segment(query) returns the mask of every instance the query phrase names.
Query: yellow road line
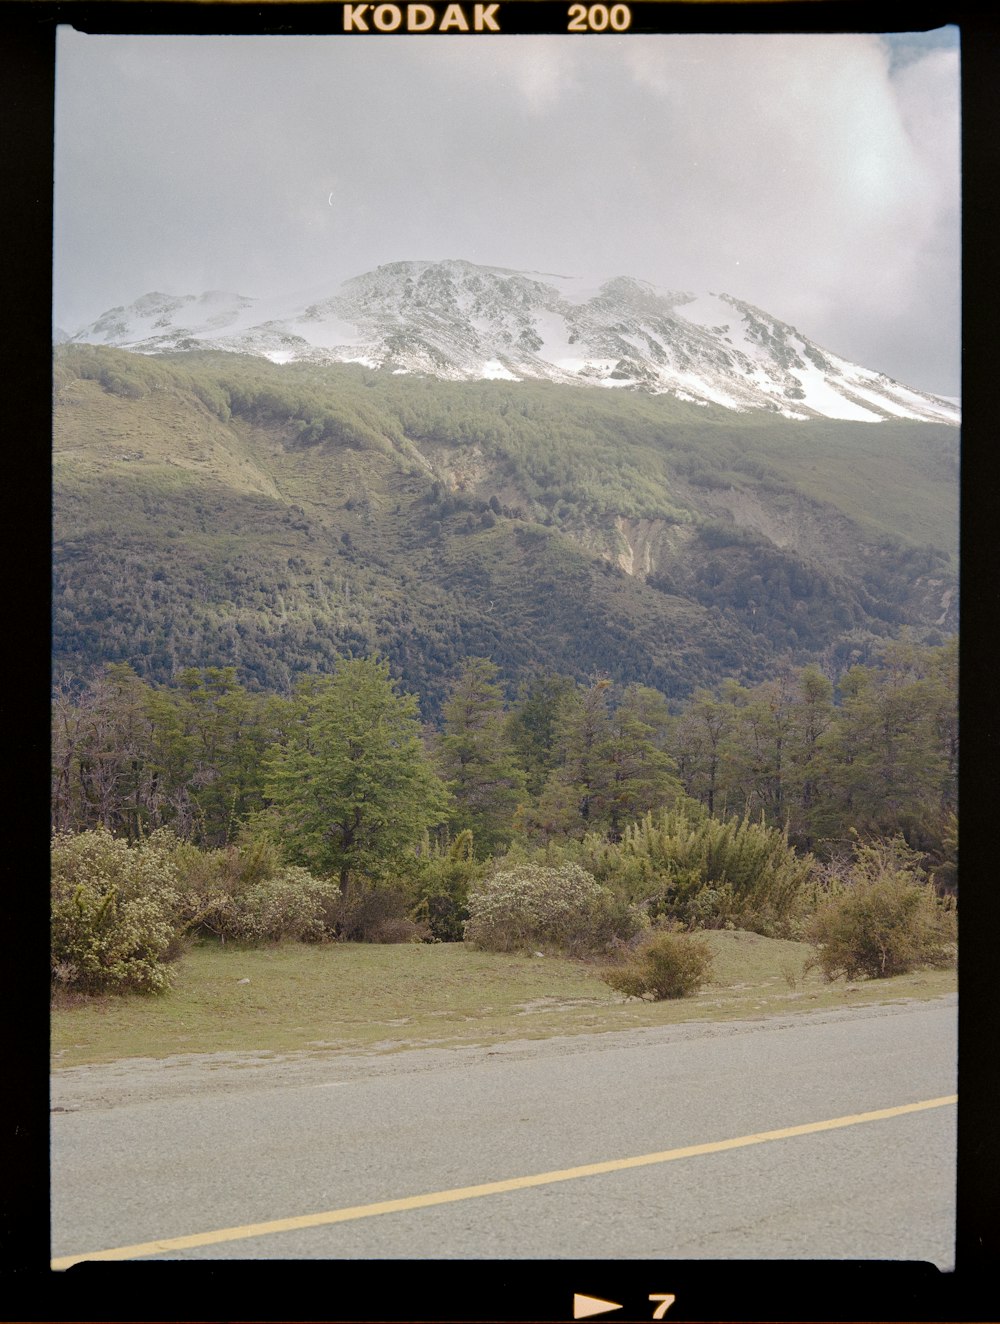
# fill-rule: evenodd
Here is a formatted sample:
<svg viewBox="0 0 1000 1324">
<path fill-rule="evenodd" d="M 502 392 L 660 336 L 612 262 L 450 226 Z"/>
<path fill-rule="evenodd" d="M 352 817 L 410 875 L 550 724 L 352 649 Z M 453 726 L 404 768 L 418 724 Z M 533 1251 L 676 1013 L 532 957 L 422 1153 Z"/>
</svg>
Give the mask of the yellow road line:
<svg viewBox="0 0 1000 1324">
<path fill-rule="evenodd" d="M 956 1094 L 909 1104 L 733 1138 L 617 1160 L 605 1161 L 576 1167 L 317 1213 L 169 1238 L 101 1251 L 58 1257 L 51 1261 L 51 1269 L 62 1270 L 82 1261 L 106 1261 L 123 1260 L 333 1224 L 450 1203 L 709 1154 L 891 1118 L 958 1103 Z"/>
</svg>

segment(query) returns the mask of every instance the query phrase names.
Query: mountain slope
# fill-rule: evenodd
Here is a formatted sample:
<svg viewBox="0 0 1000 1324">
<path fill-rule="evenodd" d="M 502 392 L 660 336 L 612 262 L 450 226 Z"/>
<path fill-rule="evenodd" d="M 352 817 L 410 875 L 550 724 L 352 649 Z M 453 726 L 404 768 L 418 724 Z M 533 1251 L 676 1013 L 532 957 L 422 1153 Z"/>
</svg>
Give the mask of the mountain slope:
<svg viewBox="0 0 1000 1324">
<path fill-rule="evenodd" d="M 461 261 L 391 263 L 343 283 L 337 290 L 270 303 L 220 291 L 184 296 L 149 293 L 129 306 L 112 309 L 73 337 L 74 341 L 127 348 L 144 353 L 210 348 L 265 357 L 273 361 L 352 362 L 402 373 L 426 373 L 446 380 L 533 379 L 667 394 L 702 405 L 713 404 L 740 411 L 762 409 L 798 419 L 821 417 L 866 421 L 897 418 L 957 424 L 960 413 L 954 403 L 911 389 L 820 348 L 791 326 L 731 296 L 664 291 L 630 277 L 617 277 L 589 290 L 572 277 L 510 271 Z"/>
<path fill-rule="evenodd" d="M 128 660 L 146 677 L 161 681 L 186 665 L 236 665 L 249 685 L 283 690 L 300 673 L 327 669 L 337 653 L 384 653 L 434 717 L 458 661 L 469 655 L 493 656 L 511 687 L 535 669 L 642 681 L 675 698 L 729 675 L 757 681 L 787 662 L 821 661 L 833 669 L 870 658 L 878 642 L 907 625 L 933 643 L 956 625 L 957 431 L 941 424 L 809 422 L 695 406 L 666 396 L 581 391 L 546 383 L 450 383 L 347 366 L 277 365 L 224 354 L 145 356 L 83 346 L 58 349 L 55 364 L 56 583 L 54 596 L 56 672 L 80 676 L 107 661 Z"/>
</svg>

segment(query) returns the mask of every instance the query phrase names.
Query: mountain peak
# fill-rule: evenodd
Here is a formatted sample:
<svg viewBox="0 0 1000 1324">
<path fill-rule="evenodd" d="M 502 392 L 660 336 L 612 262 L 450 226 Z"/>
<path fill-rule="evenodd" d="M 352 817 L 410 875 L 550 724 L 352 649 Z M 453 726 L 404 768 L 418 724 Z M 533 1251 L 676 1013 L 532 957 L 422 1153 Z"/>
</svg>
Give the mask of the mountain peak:
<svg viewBox="0 0 1000 1324">
<path fill-rule="evenodd" d="M 631 276 L 618 274 L 595 287 L 578 277 L 481 265 L 462 259 L 390 262 L 343 282 L 334 292 L 317 299 L 270 305 L 243 295 L 214 290 L 199 295 L 145 294 L 128 307 L 113 308 L 71 339 L 151 353 L 198 347 L 265 356 L 274 361 L 357 362 L 398 372 L 426 373 L 452 380 L 543 379 L 586 386 L 671 394 L 694 403 L 742 411 L 764 409 L 794 418 L 825 417 L 875 421 L 891 417 L 957 423 L 960 413 L 954 403 L 907 387 L 822 349 L 776 316 L 729 295 L 666 290 Z"/>
</svg>

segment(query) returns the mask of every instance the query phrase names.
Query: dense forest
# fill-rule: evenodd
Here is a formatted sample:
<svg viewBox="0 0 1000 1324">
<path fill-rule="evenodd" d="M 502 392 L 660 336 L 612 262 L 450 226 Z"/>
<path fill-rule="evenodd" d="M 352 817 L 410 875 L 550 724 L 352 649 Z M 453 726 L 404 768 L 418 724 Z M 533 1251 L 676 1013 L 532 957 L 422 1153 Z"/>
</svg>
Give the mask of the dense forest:
<svg viewBox="0 0 1000 1324">
<path fill-rule="evenodd" d="M 517 841 L 534 846 L 578 840 L 595 831 L 612 843 L 645 814 L 688 797 L 716 817 L 746 816 L 787 832 L 792 846 L 829 858 L 849 846 L 853 833 L 902 838 L 923 855 L 942 885 L 953 886 L 957 800 L 957 643 L 922 647 L 905 638 L 887 647 L 877 666 L 853 666 L 836 685 L 812 665 L 748 688 L 730 680 L 717 691 L 700 690 L 672 713 L 664 695 L 648 687 L 541 673 L 525 682 L 513 702 L 507 703 L 493 662 L 468 658 L 451 680 L 439 730 L 421 722 L 415 696 L 401 693 L 384 660 L 344 658 L 330 676 L 305 678 L 291 695 L 253 693 L 240 684 L 233 669 L 187 669 L 170 685 L 152 686 L 126 665 L 113 664 L 78 693 L 65 689 L 56 696 L 53 747 L 53 829 L 64 834 L 102 826 L 133 841 L 167 826 L 182 839 L 207 848 L 221 848 L 256 830 L 276 830 L 296 862 L 340 874 L 357 858 L 362 874 L 417 848 L 428 833 L 441 845 L 469 832 L 477 859 L 501 853 Z M 417 814 L 399 840 L 366 854 L 328 803 L 304 804 L 305 788 L 359 767 L 362 748 L 376 780 L 401 798 L 389 818 Z"/>
<path fill-rule="evenodd" d="M 488 656 L 498 665 L 509 700 L 526 677 L 544 671 L 650 686 L 675 701 L 732 677 L 747 685 L 812 662 L 833 676 L 855 663 L 872 664 L 882 646 L 908 625 L 922 644 L 939 645 L 956 629 L 957 430 L 942 425 L 797 423 L 763 413 L 740 415 L 673 400 L 531 383 L 450 383 L 343 366 L 323 369 L 196 352 L 155 358 L 86 346 L 59 349 L 54 374 L 56 516 L 54 628 L 56 676 L 77 685 L 107 662 L 127 662 L 148 682 L 163 685 L 188 667 L 234 667 L 247 690 L 288 692 L 302 677 L 330 672 L 339 657 L 383 656 L 419 700 L 424 718 L 439 720 L 451 676 L 465 657 Z"/>
</svg>

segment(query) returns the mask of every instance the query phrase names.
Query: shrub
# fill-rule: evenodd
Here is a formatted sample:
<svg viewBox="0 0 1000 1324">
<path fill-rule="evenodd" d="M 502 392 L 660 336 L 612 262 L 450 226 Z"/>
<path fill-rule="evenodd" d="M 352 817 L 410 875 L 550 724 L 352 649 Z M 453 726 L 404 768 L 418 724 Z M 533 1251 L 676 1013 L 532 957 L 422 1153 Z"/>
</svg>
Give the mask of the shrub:
<svg viewBox="0 0 1000 1324">
<path fill-rule="evenodd" d="M 340 938 L 347 941 L 378 943 L 420 942 L 429 939 L 431 935 L 429 926 L 412 917 L 413 900 L 411 891 L 403 882 L 357 877 L 346 896 L 339 895 L 330 909 L 329 916 Z"/>
<path fill-rule="evenodd" d="M 954 962 L 955 914 L 941 906 L 916 863 L 917 857 L 900 838 L 888 843 L 858 844 L 848 878 L 819 907 L 806 928 L 807 937 L 817 949 L 817 961 L 826 978 L 883 978 L 907 972 L 919 966 L 944 966 Z"/>
<path fill-rule="evenodd" d="M 647 939 L 625 963 L 605 969 L 601 977 L 609 986 L 628 997 L 643 997 L 650 994 L 655 1001 L 689 996 L 697 992 L 708 977 L 712 966 L 712 954 L 705 942 L 686 935 L 670 932 L 659 932 Z"/>
<path fill-rule="evenodd" d="M 287 941 L 321 942 L 331 936 L 328 918 L 330 907 L 338 894 L 337 884 L 318 880 L 299 866 L 286 866 L 271 878 L 256 882 L 236 894 L 225 898 L 212 914 L 212 928 L 223 939 L 254 945 Z"/>
<path fill-rule="evenodd" d="M 159 834 L 134 846 L 102 827 L 76 835 L 56 834 L 51 844 L 51 969 L 53 984 L 89 993 L 158 992 L 170 987 L 172 973 L 166 963 L 176 953 L 181 926 L 177 916 L 177 875 L 166 838 Z"/>
<path fill-rule="evenodd" d="M 793 930 L 805 886 L 814 873 L 814 860 L 797 856 L 785 833 L 745 817 L 722 820 L 711 817 L 698 805 L 688 800 L 627 827 L 620 842 L 610 844 L 595 834 L 584 839 L 582 861 L 599 880 L 634 902 L 642 902 L 653 917 L 665 917 L 706 928 L 737 927 L 771 936 L 784 936 Z"/>
<path fill-rule="evenodd" d="M 597 884 L 592 875 L 575 864 L 548 867 L 532 864 L 518 864 L 495 873 L 468 897 L 469 918 L 464 927 L 465 938 L 484 950 L 511 951 L 547 946 L 573 954 L 601 951 L 635 936 L 647 923 L 644 914 Z"/>
<path fill-rule="evenodd" d="M 215 851 L 204 851 L 185 843 L 177 843 L 172 854 L 180 876 L 179 914 L 187 931 L 211 934 L 221 940 L 263 945 L 285 940 L 320 941 L 332 936 L 331 912 L 340 896 L 336 883 L 317 879 L 302 867 L 283 865 L 278 848 L 265 838 L 256 838 Z"/>
<path fill-rule="evenodd" d="M 133 375 L 108 368 L 101 372 L 100 378 L 101 384 L 106 391 L 125 398 L 141 398 L 148 393 L 148 389 L 142 381 Z"/>
<path fill-rule="evenodd" d="M 477 863 L 473 857 L 472 831 L 464 830 L 447 848 L 425 842 L 415 886 L 416 902 L 412 918 L 428 927 L 432 939 L 439 941 L 454 942 L 462 940 L 465 921 L 469 918 L 468 901 L 470 887 L 484 875 L 487 867 L 485 863 Z"/>
</svg>

